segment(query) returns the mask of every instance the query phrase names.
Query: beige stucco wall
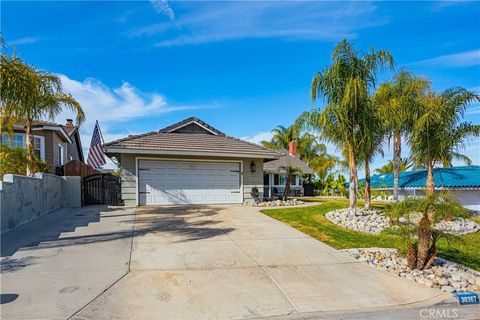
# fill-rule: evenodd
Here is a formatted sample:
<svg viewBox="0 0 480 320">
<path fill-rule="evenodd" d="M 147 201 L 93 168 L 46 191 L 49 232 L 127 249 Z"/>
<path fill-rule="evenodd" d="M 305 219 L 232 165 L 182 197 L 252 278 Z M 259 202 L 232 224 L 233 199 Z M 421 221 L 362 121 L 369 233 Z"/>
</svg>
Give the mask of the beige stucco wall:
<svg viewBox="0 0 480 320">
<path fill-rule="evenodd" d="M 192 157 L 170 156 L 142 155 L 139 157 L 164 158 L 193 159 L 224 160 L 238 160 L 243 162 L 243 170 L 242 174 L 243 178 L 243 183 L 244 201 L 252 201 L 251 192 L 253 187 L 257 187 L 257 188 L 261 194 L 261 199 L 263 195 L 263 159 L 251 159 L 227 158 L 205 157 Z M 126 205 L 136 205 L 136 198 L 137 194 L 136 185 L 136 161 L 135 159 L 136 155 L 128 154 L 122 154 L 120 157 L 121 181 L 122 197 Z M 256 166 L 256 172 L 251 172 L 250 167 L 251 161 L 254 161 Z"/>
</svg>

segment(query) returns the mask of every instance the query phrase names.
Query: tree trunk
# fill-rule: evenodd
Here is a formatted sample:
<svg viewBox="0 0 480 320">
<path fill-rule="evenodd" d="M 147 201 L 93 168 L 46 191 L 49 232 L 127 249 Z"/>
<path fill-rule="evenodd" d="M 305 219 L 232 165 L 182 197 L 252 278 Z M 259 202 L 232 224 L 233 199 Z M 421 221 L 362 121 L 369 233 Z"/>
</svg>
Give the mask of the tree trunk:
<svg viewBox="0 0 480 320">
<path fill-rule="evenodd" d="M 437 251 L 435 242 L 433 242 L 431 246 L 429 251 L 429 255 L 426 263 L 424 267 L 424 269 L 427 269 L 431 267 L 434 261 L 437 254 Z"/>
<path fill-rule="evenodd" d="M 283 201 L 287 201 L 288 200 L 288 196 L 290 192 L 291 176 L 288 176 L 287 179 L 286 183 L 283 197 Z"/>
<path fill-rule="evenodd" d="M 393 183 L 393 195 L 394 201 L 398 201 L 399 189 L 399 176 L 400 172 L 401 150 L 401 132 L 399 131 L 395 131 L 394 134 L 394 147 L 393 168 L 393 174 L 394 178 Z"/>
<path fill-rule="evenodd" d="M 26 140 L 26 170 L 26 175 L 29 176 L 33 175 L 34 171 L 32 166 L 33 166 L 34 161 L 33 160 L 33 136 L 31 131 L 32 127 L 32 125 L 31 120 L 27 119 L 25 126 Z"/>
<path fill-rule="evenodd" d="M 407 246 L 407 250 L 406 254 L 407 262 L 408 266 L 412 269 L 416 269 L 417 267 L 417 249 L 414 244 L 410 243 Z"/>
<path fill-rule="evenodd" d="M 350 209 L 356 210 L 356 204 L 357 176 L 357 165 L 355 156 L 354 152 L 353 152 L 350 147 L 349 154 L 349 205 Z"/>
<path fill-rule="evenodd" d="M 371 208 L 371 199 L 370 180 L 370 174 L 369 163 L 367 160 L 365 163 L 365 208 L 368 210 L 372 209 Z"/>
<path fill-rule="evenodd" d="M 425 213 L 419 223 L 418 241 L 417 262 L 417 268 L 420 270 L 424 269 L 429 259 L 429 255 L 430 251 L 432 236 L 431 230 L 430 221 L 426 213 Z"/>
<path fill-rule="evenodd" d="M 432 196 L 434 193 L 434 188 L 433 163 L 430 161 L 429 160 L 428 167 L 427 175 L 426 188 L 426 195 L 428 196 Z"/>
</svg>

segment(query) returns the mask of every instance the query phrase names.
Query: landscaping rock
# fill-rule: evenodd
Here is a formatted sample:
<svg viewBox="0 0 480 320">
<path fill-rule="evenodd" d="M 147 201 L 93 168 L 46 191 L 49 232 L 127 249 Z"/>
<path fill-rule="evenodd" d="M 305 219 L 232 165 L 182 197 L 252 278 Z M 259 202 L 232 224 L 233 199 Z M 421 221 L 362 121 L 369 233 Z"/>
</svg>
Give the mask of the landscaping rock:
<svg viewBox="0 0 480 320">
<path fill-rule="evenodd" d="M 378 210 L 367 210 L 364 208 L 358 208 L 354 210 L 347 208 L 338 210 L 331 211 L 325 214 L 325 216 L 330 222 L 348 229 L 373 234 L 377 234 L 387 227 L 389 227 L 389 218 L 382 212 Z M 435 225 L 435 229 L 443 231 L 447 233 L 458 235 L 464 235 L 480 231 L 480 225 L 471 220 L 463 218 L 456 218 L 450 221 L 441 221 Z M 414 223 L 418 223 L 422 215 L 421 213 L 415 213 L 410 216 L 409 220 Z M 406 223 L 407 219 L 403 217 L 399 220 L 402 223 Z"/>
<path fill-rule="evenodd" d="M 406 264 L 407 262 L 405 258 L 399 256 L 396 249 L 380 248 L 357 248 L 341 250 L 359 261 L 364 262 L 373 267 L 379 270 L 385 270 L 396 275 L 429 287 L 438 289 L 450 293 L 462 291 L 474 291 L 480 289 L 480 273 L 465 266 L 440 258 L 436 258 L 432 268 L 424 270 L 410 269 Z"/>
<path fill-rule="evenodd" d="M 245 202 L 244 205 L 260 207 L 273 207 L 292 206 L 301 205 L 305 203 L 295 198 L 290 200 L 284 201 L 282 200 L 266 201 L 255 203 L 249 203 Z"/>
<path fill-rule="evenodd" d="M 367 210 L 364 208 L 353 210 L 348 209 L 343 209 L 331 211 L 326 213 L 325 217 L 334 224 L 339 225 L 348 229 L 359 231 L 367 233 L 376 234 L 380 233 L 383 229 L 389 225 L 389 219 L 378 211 L 376 210 Z"/>
</svg>

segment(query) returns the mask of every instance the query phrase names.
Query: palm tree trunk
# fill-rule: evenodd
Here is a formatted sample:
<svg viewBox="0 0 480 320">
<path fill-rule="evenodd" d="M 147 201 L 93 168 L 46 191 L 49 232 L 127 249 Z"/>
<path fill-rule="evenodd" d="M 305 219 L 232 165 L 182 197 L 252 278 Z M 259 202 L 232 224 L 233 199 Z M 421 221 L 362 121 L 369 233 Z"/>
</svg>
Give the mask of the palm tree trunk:
<svg viewBox="0 0 480 320">
<path fill-rule="evenodd" d="M 357 176 L 358 175 L 357 168 L 356 158 L 354 153 L 352 149 L 350 147 L 349 152 L 349 160 L 348 158 L 349 164 L 349 208 L 355 210 L 356 206 L 356 204 Z"/>
<path fill-rule="evenodd" d="M 26 161 L 27 159 L 26 168 L 26 175 L 29 176 L 33 175 L 34 171 L 32 167 L 33 161 L 33 156 L 32 152 L 33 148 L 33 137 L 31 129 L 32 129 L 32 124 L 30 119 L 27 119 L 25 126 L 26 144 Z"/>
<path fill-rule="evenodd" d="M 286 183 L 283 197 L 283 201 L 287 201 L 288 200 L 288 196 L 290 192 L 291 176 L 288 176 L 287 179 Z"/>
<path fill-rule="evenodd" d="M 399 191 L 399 175 L 400 171 L 401 153 L 401 132 L 399 131 L 395 131 L 394 134 L 394 147 L 393 168 L 393 174 L 394 178 L 393 183 L 393 197 L 395 201 L 398 201 Z"/>
<path fill-rule="evenodd" d="M 368 211 L 369 210 L 371 209 L 371 199 L 370 180 L 370 176 L 369 161 L 365 161 L 365 207 Z"/>
<path fill-rule="evenodd" d="M 432 234 L 430 227 L 431 222 L 426 212 L 419 223 L 418 241 L 417 264 L 417 268 L 420 270 L 424 269 L 429 259 L 430 248 L 431 244 Z"/>
<path fill-rule="evenodd" d="M 433 167 L 433 163 L 430 161 L 429 160 L 427 173 L 426 190 L 426 195 L 429 196 L 433 195 L 434 193 L 434 184 Z"/>
</svg>

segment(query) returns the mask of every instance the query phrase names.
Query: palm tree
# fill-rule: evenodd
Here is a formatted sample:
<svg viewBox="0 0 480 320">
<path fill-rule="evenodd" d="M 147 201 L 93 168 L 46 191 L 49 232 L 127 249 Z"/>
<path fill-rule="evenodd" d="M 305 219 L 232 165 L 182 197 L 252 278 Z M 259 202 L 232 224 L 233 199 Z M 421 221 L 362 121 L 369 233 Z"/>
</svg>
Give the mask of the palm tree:
<svg viewBox="0 0 480 320">
<path fill-rule="evenodd" d="M 317 137 L 309 133 L 305 133 L 301 134 L 301 129 L 298 125 L 294 124 L 292 126 L 286 127 L 279 125 L 271 131 L 275 134 L 269 142 L 264 140 L 260 142 L 263 147 L 274 149 L 288 149 L 290 142 L 295 140 L 297 144 L 297 149 L 301 159 L 307 162 L 309 162 L 320 154 L 326 154 L 326 146 L 318 141 Z"/>
<path fill-rule="evenodd" d="M 346 40 L 342 40 L 334 49 L 332 55 L 332 65 L 324 70 L 316 73 L 311 84 L 311 96 L 313 104 L 318 97 L 323 97 L 328 104 L 322 110 L 314 109 L 301 115 L 300 122 L 311 128 L 319 131 L 324 138 L 339 147 L 347 156 L 349 164 L 349 202 L 351 210 L 356 208 L 357 170 L 358 156 L 361 150 L 363 138 L 363 126 L 369 125 L 363 114 L 368 102 L 369 90 L 375 87 L 377 71 L 381 68 L 388 67 L 393 68 L 394 60 L 388 51 L 376 51 L 372 49 L 365 53 L 360 53 Z"/>
<path fill-rule="evenodd" d="M 399 171 L 400 172 L 404 172 L 409 170 L 413 168 L 417 168 L 419 166 L 416 166 L 412 158 L 408 157 L 409 158 L 401 158 L 400 162 Z M 374 170 L 377 174 L 380 174 L 393 173 L 393 162 L 394 161 L 390 160 L 385 165 L 381 167 Z"/>
<path fill-rule="evenodd" d="M 38 120 L 45 119 L 51 120 L 62 111 L 63 107 L 67 107 L 77 113 L 76 121 L 79 126 L 84 120 L 84 113 L 79 103 L 69 94 L 63 93 L 61 79 L 53 74 L 41 71 L 23 62 L 18 58 L 2 55 L 0 69 L 0 87 L 1 115 L 0 121 L 1 127 L 11 128 L 14 123 L 19 120 L 25 121 L 27 168 L 27 175 L 33 174 L 32 168 L 27 163 L 32 163 L 33 155 L 33 135 L 31 130 L 33 122 Z"/>
<path fill-rule="evenodd" d="M 337 166 L 338 161 L 339 161 L 337 157 L 330 155 L 325 152 L 320 154 L 319 154 L 311 160 L 310 160 L 308 164 L 310 168 L 312 168 L 318 176 L 321 182 L 325 181 L 326 176 L 328 172 L 332 170 L 335 166 Z"/>
<path fill-rule="evenodd" d="M 290 193 L 290 187 L 294 177 L 297 175 L 299 175 L 303 174 L 302 170 L 298 168 L 291 166 L 286 166 L 281 168 L 286 171 L 287 178 L 285 188 L 283 196 L 283 201 L 287 200 Z"/>
<path fill-rule="evenodd" d="M 393 135 L 393 172 L 394 176 L 393 191 L 394 200 L 398 202 L 398 185 L 401 162 L 401 144 L 402 134 L 407 136 L 418 116 L 419 104 L 419 100 L 426 92 L 430 85 L 429 81 L 423 78 L 417 77 L 406 71 L 402 71 L 396 75 L 393 81 L 380 85 L 374 95 L 374 103 L 382 117 L 384 124 L 389 131 L 391 136 Z"/>
<path fill-rule="evenodd" d="M 273 129 L 272 128 L 272 133 L 275 133 L 270 141 L 261 141 L 262 146 L 272 149 L 288 149 L 288 144 L 295 139 L 299 139 L 300 131 L 298 127 L 294 125 L 287 127 L 280 125 Z"/>
<path fill-rule="evenodd" d="M 440 236 L 447 236 L 439 231 L 433 229 L 435 224 L 444 219 L 458 216 L 463 217 L 468 217 L 469 213 L 467 209 L 463 208 L 462 204 L 456 200 L 442 194 L 443 195 L 431 195 L 421 198 L 410 198 L 398 203 L 391 207 L 387 207 L 386 211 L 392 221 L 398 221 L 401 216 L 407 218 L 407 223 L 399 225 L 401 234 L 405 239 L 407 259 L 410 268 L 422 270 L 430 268 L 434 260 L 437 253 L 436 242 Z M 412 214 L 420 212 L 422 216 L 419 222 L 411 221 Z"/>
<path fill-rule="evenodd" d="M 450 164 L 453 158 L 465 161 L 469 163 L 471 159 L 459 153 L 465 142 L 471 137 L 476 137 L 480 136 L 480 125 L 476 125 L 466 122 L 460 123 L 468 104 L 475 101 L 480 101 L 480 96 L 475 93 L 462 88 L 452 88 L 439 93 L 431 91 L 422 100 L 422 105 L 421 114 L 413 127 L 410 138 L 411 151 L 417 162 L 425 165 L 427 169 L 426 194 L 433 195 L 434 191 L 434 179 L 433 172 L 434 168 L 437 163 Z"/>
<path fill-rule="evenodd" d="M 367 105 L 364 112 L 365 120 L 369 124 L 362 126 L 363 131 L 362 136 L 363 134 L 362 152 L 359 156 L 364 163 L 365 169 L 365 192 L 364 196 L 365 202 L 365 208 L 370 211 L 371 207 L 370 163 L 373 161 L 374 157 L 377 153 L 383 154 L 382 146 L 384 141 L 385 133 L 385 128 L 380 118 L 380 114 L 376 112 L 373 103 L 370 101 Z"/>
</svg>

